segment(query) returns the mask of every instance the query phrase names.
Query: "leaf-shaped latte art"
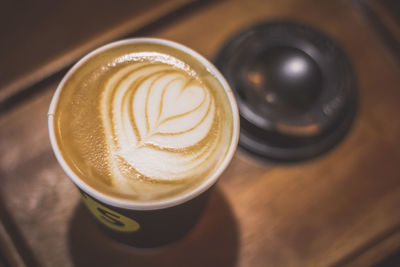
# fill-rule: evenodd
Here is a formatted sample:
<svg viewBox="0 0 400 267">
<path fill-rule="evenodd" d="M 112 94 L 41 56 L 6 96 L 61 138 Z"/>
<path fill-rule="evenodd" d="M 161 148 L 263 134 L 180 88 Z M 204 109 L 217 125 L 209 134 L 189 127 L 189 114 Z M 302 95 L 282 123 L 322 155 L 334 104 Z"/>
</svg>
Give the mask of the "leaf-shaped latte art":
<svg viewBox="0 0 400 267">
<path fill-rule="evenodd" d="M 108 149 L 110 153 L 109 158 L 110 168 L 116 185 L 122 186 L 131 179 L 142 179 L 164 183 L 181 181 L 202 173 L 210 167 L 210 155 L 214 152 L 219 141 L 219 127 L 213 95 L 205 85 L 186 72 L 163 63 L 156 63 L 148 64 L 139 62 L 119 69 L 106 83 L 101 100 L 101 118 L 103 123 Z"/>
</svg>

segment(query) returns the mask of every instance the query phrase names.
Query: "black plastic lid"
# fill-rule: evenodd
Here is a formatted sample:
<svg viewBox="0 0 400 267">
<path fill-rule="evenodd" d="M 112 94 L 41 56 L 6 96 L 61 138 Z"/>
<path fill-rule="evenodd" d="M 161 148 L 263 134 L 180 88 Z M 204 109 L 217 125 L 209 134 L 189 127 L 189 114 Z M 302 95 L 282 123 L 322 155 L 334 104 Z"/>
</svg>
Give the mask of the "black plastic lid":
<svg viewBox="0 0 400 267">
<path fill-rule="evenodd" d="M 216 57 L 216 65 L 221 71 L 234 91 L 238 104 L 241 120 L 241 130 L 239 145 L 245 149 L 262 157 L 284 161 L 294 161 L 311 158 L 325 152 L 339 142 L 350 128 L 356 111 L 357 97 L 357 89 L 356 79 L 351 65 L 345 54 L 330 38 L 318 31 L 308 26 L 292 22 L 272 22 L 254 26 L 241 32 L 228 41 Z"/>
</svg>

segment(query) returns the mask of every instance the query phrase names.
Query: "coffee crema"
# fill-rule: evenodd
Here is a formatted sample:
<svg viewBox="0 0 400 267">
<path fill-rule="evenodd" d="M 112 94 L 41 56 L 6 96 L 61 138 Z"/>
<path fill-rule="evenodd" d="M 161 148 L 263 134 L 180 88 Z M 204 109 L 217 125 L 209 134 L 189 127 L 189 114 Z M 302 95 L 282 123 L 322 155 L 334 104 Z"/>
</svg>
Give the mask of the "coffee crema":
<svg viewBox="0 0 400 267">
<path fill-rule="evenodd" d="M 98 191 L 113 197 L 138 201 L 150 201 L 167 199 L 188 192 L 208 179 L 216 170 L 228 153 L 233 137 L 233 111 L 226 92 L 216 77 L 196 59 L 190 55 L 175 48 L 157 44 L 145 43 L 122 44 L 91 55 L 75 68 L 61 86 L 61 90 L 53 115 L 56 140 L 64 159 L 76 175 L 84 182 Z"/>
</svg>

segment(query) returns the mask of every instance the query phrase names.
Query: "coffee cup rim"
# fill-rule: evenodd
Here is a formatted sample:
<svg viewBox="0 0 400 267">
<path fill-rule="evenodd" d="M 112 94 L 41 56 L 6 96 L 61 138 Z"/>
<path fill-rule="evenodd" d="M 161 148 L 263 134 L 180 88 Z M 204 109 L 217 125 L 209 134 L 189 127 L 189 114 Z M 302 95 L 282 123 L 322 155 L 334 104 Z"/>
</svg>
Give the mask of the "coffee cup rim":
<svg viewBox="0 0 400 267">
<path fill-rule="evenodd" d="M 51 146 L 58 162 L 64 171 L 77 187 L 96 199 L 106 204 L 119 208 L 134 210 L 153 210 L 171 207 L 184 203 L 198 196 L 215 184 L 220 176 L 230 163 L 236 150 L 239 138 L 239 114 L 238 109 L 234 95 L 227 81 L 217 68 L 208 60 L 197 52 L 190 48 L 177 42 L 159 38 L 145 37 L 139 37 L 137 38 L 130 38 L 112 42 L 99 47 L 87 54 L 75 63 L 65 75 L 57 87 L 51 101 L 48 113 L 48 127 Z M 162 45 L 177 49 L 192 56 L 211 72 L 221 84 L 224 89 L 229 101 L 233 117 L 233 128 L 231 142 L 225 158 L 221 163 L 218 169 L 196 188 L 182 194 L 163 200 L 159 200 L 144 202 L 120 198 L 107 195 L 92 187 L 81 179 L 68 165 L 61 152 L 56 137 L 54 127 L 54 115 L 60 94 L 65 83 L 76 70 L 89 59 L 98 54 L 106 50 L 126 44 L 134 44 L 137 43 L 150 43 Z"/>
</svg>

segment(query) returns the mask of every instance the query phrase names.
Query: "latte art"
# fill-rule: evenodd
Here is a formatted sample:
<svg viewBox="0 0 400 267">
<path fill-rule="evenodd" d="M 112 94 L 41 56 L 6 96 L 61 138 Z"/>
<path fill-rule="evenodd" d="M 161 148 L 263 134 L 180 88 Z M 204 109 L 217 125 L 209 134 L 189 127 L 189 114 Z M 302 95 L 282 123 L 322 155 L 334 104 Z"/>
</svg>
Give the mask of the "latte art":
<svg viewBox="0 0 400 267">
<path fill-rule="evenodd" d="M 107 138 L 107 145 L 110 152 L 109 159 L 114 183 L 122 189 L 126 187 L 132 179 L 142 179 L 160 182 L 174 182 L 192 177 L 203 172 L 208 167 L 207 160 L 215 148 L 220 137 L 218 133 L 219 124 L 215 120 L 216 115 L 215 102 L 208 88 L 194 77 L 170 65 L 159 63 L 148 64 L 144 63 L 138 63 L 121 69 L 113 75 L 105 85 L 100 107 L 102 120 Z"/>
<path fill-rule="evenodd" d="M 58 87 L 49 112 L 50 135 L 54 130 L 53 147 L 59 150 L 61 161 L 70 177 L 81 187 L 89 188 L 90 193 L 102 199 L 106 196 L 110 199 L 109 203 L 124 201 L 143 204 L 167 201 L 207 189 L 213 184 L 220 173 L 221 166 L 225 167 L 232 156 L 237 140 L 238 119 L 236 107 L 228 85 L 221 85 L 221 78 L 215 76 L 216 70 L 210 71 L 213 67 L 194 52 L 164 41 L 152 41 L 122 42 L 87 56 L 70 71 Z"/>
</svg>

